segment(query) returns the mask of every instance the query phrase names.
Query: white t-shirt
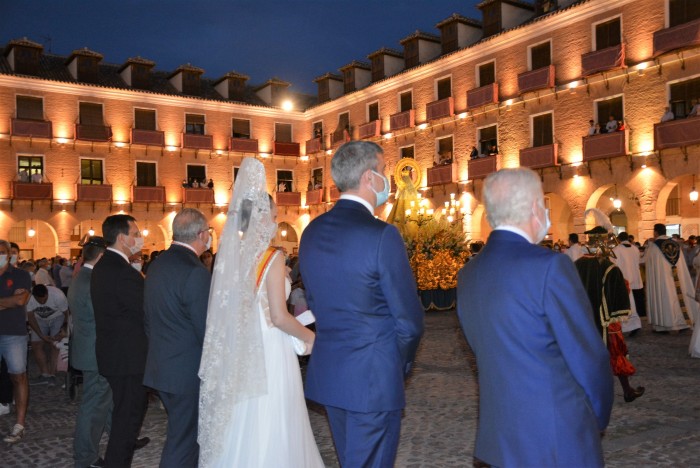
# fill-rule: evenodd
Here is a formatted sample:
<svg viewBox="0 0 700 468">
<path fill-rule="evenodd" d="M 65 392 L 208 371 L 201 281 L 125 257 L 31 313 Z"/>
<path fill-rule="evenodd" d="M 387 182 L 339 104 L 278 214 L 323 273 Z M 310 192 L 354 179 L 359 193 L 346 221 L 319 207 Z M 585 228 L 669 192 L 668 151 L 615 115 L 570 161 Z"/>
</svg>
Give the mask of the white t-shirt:
<svg viewBox="0 0 700 468">
<path fill-rule="evenodd" d="M 27 312 L 33 312 L 38 320 L 44 320 L 52 319 L 59 316 L 68 310 L 68 305 L 66 297 L 61 290 L 53 286 L 47 286 L 48 292 L 48 297 L 46 303 L 40 304 L 32 294 L 29 301 L 27 304 Z"/>
<path fill-rule="evenodd" d="M 34 280 L 36 284 L 43 284 L 47 286 L 54 286 L 55 284 L 48 271 L 44 268 L 38 268 L 35 275 Z"/>
</svg>

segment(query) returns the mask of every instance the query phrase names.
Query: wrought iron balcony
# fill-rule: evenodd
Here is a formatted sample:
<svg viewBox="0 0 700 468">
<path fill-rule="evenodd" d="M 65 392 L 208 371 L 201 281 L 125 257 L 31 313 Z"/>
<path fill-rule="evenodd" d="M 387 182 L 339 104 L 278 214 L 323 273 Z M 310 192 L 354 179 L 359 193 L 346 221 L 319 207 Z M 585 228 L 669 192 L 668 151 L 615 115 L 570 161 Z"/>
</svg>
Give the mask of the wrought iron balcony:
<svg viewBox="0 0 700 468">
<path fill-rule="evenodd" d="M 317 137 L 306 141 L 305 148 L 307 155 L 317 153 L 323 150 L 323 145 L 321 137 Z"/>
<path fill-rule="evenodd" d="M 340 197 L 340 192 L 338 188 L 334 185 L 330 187 L 329 192 L 329 197 L 331 202 L 333 202 L 337 201 Z"/>
<path fill-rule="evenodd" d="M 351 130 L 347 129 L 340 129 L 342 130 L 337 130 L 331 134 L 331 146 L 336 147 L 341 145 L 346 142 L 350 141 L 351 137 L 350 134 Z"/>
<path fill-rule="evenodd" d="M 628 130 L 607 133 L 596 135 L 592 135 L 583 137 L 583 162 L 594 160 L 623 156 L 628 155 Z"/>
<path fill-rule="evenodd" d="M 77 184 L 77 201 L 98 202 L 112 202 L 112 185 L 108 184 L 90 185 L 92 184 Z"/>
<path fill-rule="evenodd" d="M 534 169 L 556 166 L 558 165 L 558 144 L 554 143 L 549 145 L 520 149 L 520 166 L 528 167 Z"/>
<path fill-rule="evenodd" d="M 258 153 L 258 139 L 237 138 L 233 137 L 230 140 L 230 150 L 233 151 L 248 153 Z"/>
<path fill-rule="evenodd" d="M 481 158 L 471 159 L 468 163 L 468 179 L 470 180 L 484 178 L 497 170 L 497 159 L 498 155 L 494 155 Z"/>
<path fill-rule="evenodd" d="M 467 93 L 467 107 L 469 110 L 484 106 L 484 105 L 498 103 L 498 83 L 493 83 L 481 87 L 470 90 Z"/>
<path fill-rule="evenodd" d="M 202 204 L 200 203 L 209 204 L 214 204 L 214 190 L 207 188 L 195 188 L 183 187 L 183 203 Z"/>
<path fill-rule="evenodd" d="M 11 196 L 13 200 L 52 200 L 53 192 L 53 187 L 52 183 L 34 183 L 13 181 L 12 184 L 12 194 Z"/>
<path fill-rule="evenodd" d="M 301 206 L 301 192 L 276 192 L 276 204 L 279 206 L 294 206 L 298 207 Z"/>
<path fill-rule="evenodd" d="M 318 189 L 310 190 L 306 192 L 306 205 L 317 205 L 323 203 L 323 195 L 324 191 L 323 187 Z"/>
<path fill-rule="evenodd" d="M 457 164 L 451 163 L 453 164 L 445 164 L 431 167 L 427 169 L 427 185 L 429 186 L 442 185 L 456 182 Z"/>
<path fill-rule="evenodd" d="M 295 142 L 282 142 L 274 141 L 273 148 L 274 154 L 284 156 L 289 156 L 300 157 L 300 144 Z"/>
<path fill-rule="evenodd" d="M 33 137 L 48 138 L 48 139 L 52 138 L 52 122 L 50 121 L 23 119 L 12 119 L 12 126 L 11 131 L 13 136 Z"/>
<path fill-rule="evenodd" d="M 700 19 L 695 20 L 669 28 L 656 31 L 653 36 L 653 43 L 654 57 L 671 51 L 693 47 L 700 45 Z"/>
<path fill-rule="evenodd" d="M 619 44 L 614 46 L 581 55 L 582 69 L 582 76 L 587 76 L 606 71 L 625 67 L 625 44 Z"/>
<path fill-rule="evenodd" d="M 131 144 L 137 144 L 153 146 L 164 146 L 164 131 L 147 130 L 132 128 L 131 131 Z"/>
<path fill-rule="evenodd" d="M 111 126 L 97 125 L 76 124 L 76 139 L 80 140 L 98 142 L 106 142 L 110 140 L 112 136 Z"/>
<path fill-rule="evenodd" d="M 426 104 L 426 117 L 428 121 L 435 120 L 446 117 L 450 117 L 454 115 L 454 102 L 452 97 L 447 98 L 443 99 Z"/>
<path fill-rule="evenodd" d="M 555 85 L 555 69 L 554 65 L 550 65 L 538 69 L 522 73 L 518 75 L 518 85 L 520 94 L 547 88 L 553 88 Z"/>
<path fill-rule="evenodd" d="M 165 187 L 159 186 L 132 186 L 132 202 L 137 203 L 137 202 L 146 203 L 165 203 Z"/>
<path fill-rule="evenodd" d="M 687 118 L 674 120 L 662 123 L 658 123 L 654 125 L 655 147 L 658 150 L 677 147 L 687 147 L 685 146 L 700 144 L 700 117 L 691 117 Z"/>
<path fill-rule="evenodd" d="M 212 135 L 207 135 L 193 134 L 183 133 L 182 137 L 182 147 L 184 148 L 202 150 L 213 150 L 213 139 Z"/>
<path fill-rule="evenodd" d="M 359 138 L 362 139 L 378 137 L 380 136 L 381 126 L 381 120 L 375 120 L 370 122 L 363 124 L 359 126 Z"/>
<path fill-rule="evenodd" d="M 390 116 L 390 129 L 392 132 L 406 128 L 413 128 L 415 125 L 415 112 L 412 108 L 410 110 L 398 113 Z"/>
</svg>

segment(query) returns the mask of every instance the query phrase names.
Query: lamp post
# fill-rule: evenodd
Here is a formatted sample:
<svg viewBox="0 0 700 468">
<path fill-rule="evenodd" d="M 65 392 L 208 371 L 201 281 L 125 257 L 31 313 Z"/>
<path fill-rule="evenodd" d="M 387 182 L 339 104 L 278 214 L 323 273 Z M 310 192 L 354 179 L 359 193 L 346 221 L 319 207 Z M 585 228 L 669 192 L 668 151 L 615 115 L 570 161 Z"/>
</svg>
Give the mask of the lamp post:
<svg viewBox="0 0 700 468">
<path fill-rule="evenodd" d="M 694 206 L 698 199 L 698 191 L 696 190 L 695 183 L 695 174 L 693 177 L 693 186 L 691 191 L 689 195 L 690 200 Z"/>
</svg>

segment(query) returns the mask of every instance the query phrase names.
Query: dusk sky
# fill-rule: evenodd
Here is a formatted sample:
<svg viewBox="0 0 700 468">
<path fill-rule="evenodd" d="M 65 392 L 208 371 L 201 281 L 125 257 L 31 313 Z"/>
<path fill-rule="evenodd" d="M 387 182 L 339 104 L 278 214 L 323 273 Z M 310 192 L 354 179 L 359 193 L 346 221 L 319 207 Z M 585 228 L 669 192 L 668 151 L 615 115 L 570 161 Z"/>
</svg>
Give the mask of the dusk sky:
<svg viewBox="0 0 700 468">
<path fill-rule="evenodd" d="M 479 0 L 222 0 L 183 1 L 179 0 L 82 0 L 6 0 L 0 19 L 0 42 L 3 46 L 13 39 L 26 37 L 43 45 L 45 52 L 68 56 L 72 50 L 86 47 L 102 54 L 106 63 L 123 64 L 128 57 L 140 56 L 155 61 L 157 70 L 171 71 L 186 63 L 202 68 L 207 78 L 217 78 L 231 70 L 251 76 L 249 84 L 258 85 L 275 76 L 292 83 L 292 90 L 315 94 L 317 89 L 313 79 L 327 72 L 339 73 L 337 69 L 354 60 L 368 61 L 367 55 L 383 47 L 403 50 L 399 41 L 417 30 L 437 34 L 436 24 L 454 13 L 481 20 L 481 13 L 475 6 Z"/>
</svg>

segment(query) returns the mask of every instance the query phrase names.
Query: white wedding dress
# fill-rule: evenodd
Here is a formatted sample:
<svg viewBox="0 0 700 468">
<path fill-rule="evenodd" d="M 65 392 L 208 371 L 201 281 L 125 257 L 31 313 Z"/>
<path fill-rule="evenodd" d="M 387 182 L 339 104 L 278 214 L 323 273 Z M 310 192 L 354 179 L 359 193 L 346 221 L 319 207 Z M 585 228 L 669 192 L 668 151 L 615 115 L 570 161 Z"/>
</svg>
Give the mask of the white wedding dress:
<svg viewBox="0 0 700 468">
<path fill-rule="evenodd" d="M 242 401 L 234 406 L 231 422 L 223 438 L 223 451 L 216 466 L 256 468 L 261 467 L 288 468 L 311 468 L 324 466 L 311 428 L 304 395 L 298 359 L 290 336 L 272 325 L 265 280 L 269 272 L 265 270 L 255 302 L 261 325 L 267 381 L 267 394 Z M 289 297 L 291 286 L 287 279 L 285 295 Z"/>
</svg>

